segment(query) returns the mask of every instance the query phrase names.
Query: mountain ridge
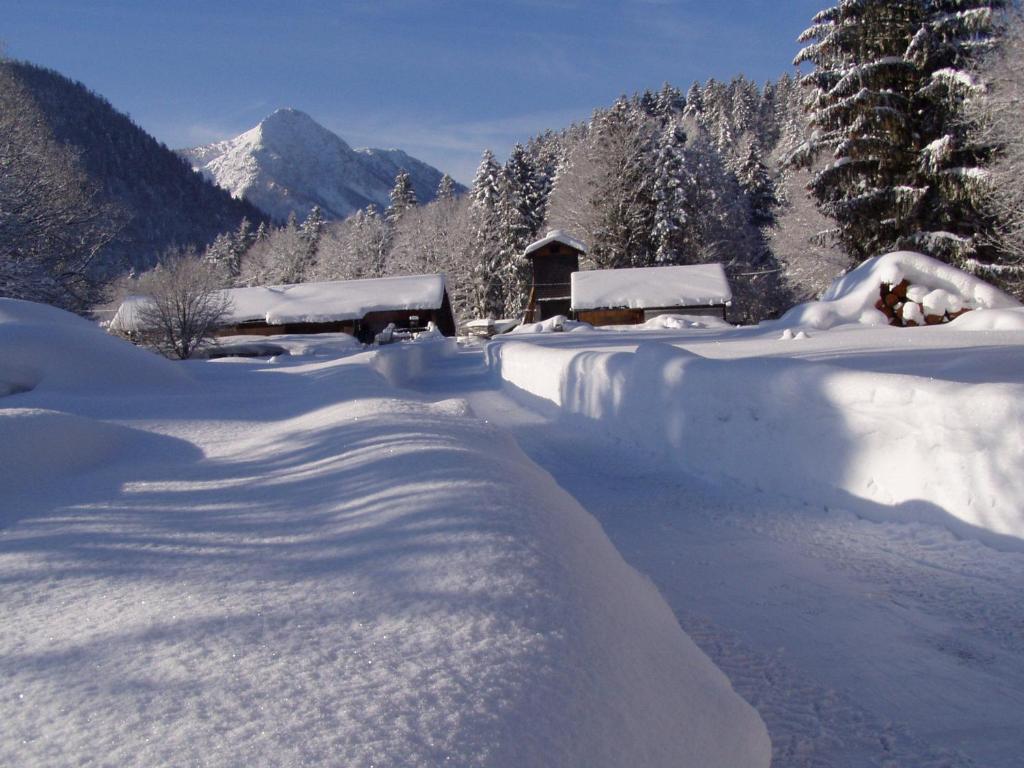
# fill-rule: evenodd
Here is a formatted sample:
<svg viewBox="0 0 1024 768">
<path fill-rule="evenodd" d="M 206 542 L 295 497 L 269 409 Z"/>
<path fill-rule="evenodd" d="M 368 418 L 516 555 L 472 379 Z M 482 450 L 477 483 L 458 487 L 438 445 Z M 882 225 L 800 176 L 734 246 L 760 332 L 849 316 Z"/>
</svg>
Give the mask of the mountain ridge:
<svg viewBox="0 0 1024 768">
<path fill-rule="evenodd" d="M 303 219 L 315 205 L 330 219 L 341 219 L 371 204 L 383 208 L 387 206 L 396 175 L 403 169 L 409 173 L 418 198 L 423 203 L 433 199 L 442 176 L 441 171 L 399 149 L 353 148 L 343 139 L 300 110 L 281 107 L 252 128 L 230 139 L 177 151 L 197 171 L 235 197 L 247 200 L 280 221 L 293 214 Z"/>
</svg>

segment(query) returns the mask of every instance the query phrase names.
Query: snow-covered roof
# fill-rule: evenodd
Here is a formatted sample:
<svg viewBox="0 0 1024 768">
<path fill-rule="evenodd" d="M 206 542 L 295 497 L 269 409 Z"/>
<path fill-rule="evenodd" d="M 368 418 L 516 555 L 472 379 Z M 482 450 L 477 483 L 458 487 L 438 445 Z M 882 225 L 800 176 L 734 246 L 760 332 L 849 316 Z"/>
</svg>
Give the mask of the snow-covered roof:
<svg viewBox="0 0 1024 768">
<path fill-rule="evenodd" d="M 583 310 L 605 308 L 630 308 L 643 309 L 724 305 L 731 301 L 731 291 L 722 265 L 718 263 L 694 265 L 618 269 L 576 272 L 571 275 L 572 310 Z"/>
<path fill-rule="evenodd" d="M 368 313 L 376 311 L 419 309 L 438 309 L 442 306 L 445 290 L 445 275 L 427 275 L 393 277 L 346 281 L 320 282 L 278 286 L 230 289 L 226 292 L 233 303 L 228 322 L 235 323 L 262 320 L 269 324 L 330 322 L 362 318 Z"/>
<path fill-rule="evenodd" d="M 224 291 L 231 300 L 231 307 L 224 321 L 225 326 L 261 320 L 269 325 L 329 322 L 360 319 L 370 312 L 391 310 L 438 309 L 442 306 L 445 293 L 445 276 L 440 274 L 430 275 L 390 277 L 347 281 L 314 282 L 290 285 L 228 289 Z M 134 296 L 126 299 L 110 324 L 114 330 L 138 330 L 137 306 L 146 298 Z"/>
<path fill-rule="evenodd" d="M 587 253 L 587 248 L 585 244 L 561 230 L 553 230 L 548 232 L 545 237 L 529 245 L 525 250 L 524 255 L 527 255 L 548 245 L 555 242 L 563 244 L 583 253 Z"/>
</svg>

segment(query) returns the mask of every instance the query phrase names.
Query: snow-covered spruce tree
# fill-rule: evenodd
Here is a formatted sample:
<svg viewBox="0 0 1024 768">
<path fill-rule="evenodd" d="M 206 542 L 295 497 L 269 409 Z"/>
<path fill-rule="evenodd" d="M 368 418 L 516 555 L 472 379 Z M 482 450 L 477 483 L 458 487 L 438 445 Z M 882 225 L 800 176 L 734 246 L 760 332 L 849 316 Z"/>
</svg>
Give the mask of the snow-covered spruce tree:
<svg viewBox="0 0 1024 768">
<path fill-rule="evenodd" d="M 504 317 L 520 316 L 528 300 L 529 282 L 529 264 L 523 255 L 527 245 L 535 239 L 543 223 L 544 205 L 543 186 L 526 150 L 521 144 L 516 144 L 503 169 L 500 200 L 498 205 L 499 255 L 502 271 L 502 291 L 504 298 Z"/>
<path fill-rule="evenodd" d="M 304 282 L 313 265 L 312 253 L 309 242 L 306 237 L 294 214 L 292 213 L 285 228 L 276 232 L 273 240 L 276 252 L 275 262 L 277 269 L 274 283 L 293 284 Z"/>
<path fill-rule="evenodd" d="M 441 200 L 452 200 L 456 195 L 456 189 L 454 179 L 446 173 L 444 173 L 439 183 L 436 195 L 436 199 Z"/>
<path fill-rule="evenodd" d="M 258 233 L 253 231 L 252 225 L 248 218 L 243 218 L 238 227 L 234 232 L 220 234 L 215 239 L 206 249 L 203 257 L 220 270 L 224 287 L 232 287 L 238 283 L 241 272 L 241 264 L 247 252 L 257 240 Z M 266 226 L 261 223 L 261 227 Z"/>
<path fill-rule="evenodd" d="M 993 33 L 992 10 L 1004 4 L 999 0 L 846 0 L 818 14 L 800 39 L 807 44 L 794 63 L 811 62 L 815 69 L 803 78 L 814 133 L 798 158 L 808 163 L 821 152 L 830 152 L 834 160 L 816 173 L 810 187 L 822 210 L 837 222 L 833 234 L 857 261 L 899 247 L 919 248 L 957 264 L 976 254 L 983 220 L 977 211 L 976 179 L 980 157 L 962 142 L 964 130 L 957 128 L 963 100 L 961 69 L 977 49 L 985 46 Z"/>
<path fill-rule="evenodd" d="M 470 239 L 474 265 L 471 273 L 470 298 L 470 313 L 479 318 L 499 318 L 504 312 L 504 299 L 502 288 L 499 231 L 499 205 L 501 196 L 502 170 L 490 150 L 485 150 L 471 187 L 469 194 Z"/>
<path fill-rule="evenodd" d="M 689 217 L 690 194 L 697 181 L 690 176 L 685 151 L 687 137 L 686 132 L 678 122 L 672 121 L 664 128 L 658 143 L 658 152 L 654 169 L 653 196 L 655 205 L 653 238 L 656 244 L 655 262 L 660 265 L 681 264 L 692 249 L 688 241 L 692 236 L 692 223 Z"/>
<path fill-rule="evenodd" d="M 322 211 L 318 205 L 314 205 L 300 227 L 300 235 L 309 245 L 311 250 L 315 253 L 316 246 L 321 236 L 325 220 Z"/>
<path fill-rule="evenodd" d="M 592 121 L 588 151 L 593 155 L 596 173 L 590 183 L 591 201 L 597 213 L 594 229 L 590 233 L 589 259 L 601 269 L 652 264 L 656 248 L 652 242 L 654 209 L 653 192 L 654 125 L 624 98 L 620 98 L 611 108 L 597 113 Z"/>
<path fill-rule="evenodd" d="M 984 201 L 991 151 L 990 145 L 978 142 L 965 116 L 967 99 L 985 86 L 976 83 L 971 73 L 982 56 L 994 47 L 1002 32 L 1004 0 L 927 0 L 928 19 L 909 47 L 908 55 L 924 74 L 916 100 L 917 113 L 921 118 L 922 148 L 918 164 L 922 184 L 928 191 L 922 203 L 923 225 L 910 244 L 960 266 L 968 267 L 998 261 L 1000 256 L 989 246 L 995 223 L 985 209 Z"/>
<path fill-rule="evenodd" d="M 775 210 L 779 203 L 775 191 L 775 185 L 767 166 L 763 160 L 759 144 L 751 140 L 746 158 L 736 171 L 737 180 L 747 195 L 750 204 L 752 221 L 758 227 L 771 226 L 774 222 Z"/>
<path fill-rule="evenodd" d="M 396 176 L 394 186 L 390 193 L 390 205 L 387 212 L 387 221 L 394 226 L 408 210 L 416 206 L 418 201 L 412 183 L 410 174 L 403 168 Z"/>
<path fill-rule="evenodd" d="M 299 229 L 299 237 L 306 250 L 301 259 L 302 267 L 299 271 L 303 281 L 311 279 L 318 257 L 318 253 L 324 227 L 325 221 L 322 211 L 318 205 L 314 205 Z"/>
<path fill-rule="evenodd" d="M 231 287 L 238 275 L 240 264 L 235 264 L 236 249 L 233 235 L 229 233 L 220 233 L 205 250 L 203 257 L 207 262 L 215 267 L 219 274 L 222 287 Z"/>
<path fill-rule="evenodd" d="M 680 90 L 669 83 L 665 82 L 655 98 L 654 107 L 654 114 L 665 123 L 677 119 L 682 115 L 686 105 L 686 99 Z"/>
<path fill-rule="evenodd" d="M 815 69 L 801 80 L 809 92 L 808 106 L 814 131 L 800 159 L 807 163 L 820 152 L 830 152 L 835 160 L 817 172 L 810 186 L 822 210 L 837 223 L 833 234 L 858 261 L 885 251 L 917 231 L 918 211 L 926 190 L 916 184 L 916 161 L 921 142 L 916 130 L 913 99 L 920 84 L 920 74 L 905 53 L 924 21 L 924 8 L 920 0 L 845 0 L 818 14 L 799 40 L 809 44 L 798 54 L 794 64 L 811 63 Z"/>
</svg>

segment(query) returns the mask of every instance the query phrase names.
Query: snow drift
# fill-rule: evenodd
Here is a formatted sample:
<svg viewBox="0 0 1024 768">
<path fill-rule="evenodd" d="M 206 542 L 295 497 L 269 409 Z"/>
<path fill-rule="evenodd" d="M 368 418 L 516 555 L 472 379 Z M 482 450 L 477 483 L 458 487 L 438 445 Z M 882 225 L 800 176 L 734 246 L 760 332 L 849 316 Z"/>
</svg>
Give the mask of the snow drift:
<svg viewBox="0 0 1024 768">
<path fill-rule="evenodd" d="M 91 322 L 70 313 L 43 304 L 0 298 L 0 396 L 37 389 L 66 392 L 136 391 L 141 388 L 161 390 L 185 384 L 190 380 L 182 368 L 163 358 L 107 334 Z"/>
<path fill-rule="evenodd" d="M 20 404 L 0 411 L 1 496 L 33 512 L 4 528 L 0 543 L 0 598 L 6 617 L 0 637 L 0 752 L 2 765 L 131 764 L 421 766 L 682 766 L 692 768 L 767 768 L 772 750 L 762 720 L 683 631 L 654 586 L 625 563 L 594 519 L 523 454 L 509 436 L 473 417 L 464 401 L 423 402 L 388 387 L 374 367 L 402 382 L 401 368 L 447 354 L 448 341 L 419 342 L 331 360 L 288 357 L 279 362 L 172 366 L 66 317 L 15 305 L 44 369 L 37 388 L 3 400 Z M 43 328 L 80 362 L 101 360 L 135 386 L 184 366 L 202 383 L 176 402 L 143 390 L 128 398 L 97 373 L 85 390 L 54 388 L 74 380 L 74 365 L 52 359 Z M 16 477 L 26 467 L 37 481 Z"/>
<path fill-rule="evenodd" d="M 964 384 L 905 375 L 882 375 L 801 360 L 757 358 L 715 361 L 663 343 L 644 342 L 633 353 L 532 343 L 528 338 L 493 342 L 487 349 L 490 365 L 511 388 L 548 401 L 565 414 L 601 422 L 599 426 L 710 479 L 736 480 L 768 492 L 854 507 L 860 513 L 887 519 L 920 519 L 943 524 L 957 532 L 990 538 L 989 532 L 1024 539 L 1024 384 Z"/>
<path fill-rule="evenodd" d="M 904 311 L 904 318 L 924 325 L 923 315 L 978 309 L 1003 309 L 1020 307 L 1020 303 L 990 284 L 951 266 L 919 253 L 901 251 L 869 259 L 832 283 L 820 301 L 809 302 L 793 308 L 772 324 L 809 327 L 823 330 L 842 324 L 857 323 L 882 326 L 890 321 L 877 307 L 880 286 L 895 286 L 906 280 L 916 292 L 911 295 Z M 915 316 L 919 310 L 922 317 Z"/>
<path fill-rule="evenodd" d="M 0 488 L 8 492 L 42 483 L 53 483 L 57 477 L 63 482 L 83 471 L 100 465 L 125 452 L 133 442 L 133 431 L 122 427 L 70 414 L 35 408 L 0 408 Z"/>
</svg>

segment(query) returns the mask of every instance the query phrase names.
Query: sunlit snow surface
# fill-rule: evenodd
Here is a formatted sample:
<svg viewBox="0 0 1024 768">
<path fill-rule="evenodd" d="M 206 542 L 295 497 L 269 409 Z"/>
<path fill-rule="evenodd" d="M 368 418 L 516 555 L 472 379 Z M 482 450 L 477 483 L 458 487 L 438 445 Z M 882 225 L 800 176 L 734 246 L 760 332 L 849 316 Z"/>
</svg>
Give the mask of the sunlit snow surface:
<svg viewBox="0 0 1024 768">
<path fill-rule="evenodd" d="M 767 724 L 774 767 L 1016 767 L 1024 746 L 1024 538 L 1020 532 L 1024 495 L 1024 333 L 1014 306 L 965 314 L 948 325 L 907 329 L 860 324 L 856 307 L 829 331 L 789 320 L 756 328 L 700 327 L 683 319 L 640 330 L 574 330 L 503 337 L 487 345 L 401 344 L 372 354 L 306 337 L 277 359 L 193 362 L 162 383 L 124 373 L 121 386 L 97 365 L 82 388 L 47 354 L 0 358 L 0 380 L 34 381 L 34 388 L 0 398 L 0 430 L 35 442 L 16 470 L 0 470 L 6 500 L 0 531 L 3 764 L 126 763 L 160 764 L 764 765 L 768 750 L 759 725 L 690 644 L 692 637 Z M 609 547 L 604 535 L 645 578 L 638 579 Z"/>
<path fill-rule="evenodd" d="M 974 311 L 943 327 L 899 328 L 847 324 L 825 332 L 771 324 L 759 328 L 550 333 L 503 337 L 486 348 L 493 391 L 481 390 L 469 398 L 476 412 L 512 431 L 524 449 L 597 517 L 627 560 L 654 579 L 684 627 L 757 708 L 769 727 L 776 766 L 1018 766 L 1024 742 L 1024 414 L 1024 331 L 1015 321 L 1020 309 Z M 440 373 L 421 385 L 436 396 L 454 391 Z"/>
<path fill-rule="evenodd" d="M 310 346 L 293 346 L 286 358 L 169 364 L 60 312 L 0 300 L 0 379 L 25 383 L 0 400 L 0 596 L 0 765 L 144 765 L 767 766 L 770 749 L 763 722 L 684 633 L 656 589 L 622 560 L 594 519 L 523 454 L 508 433 L 475 416 L 463 398 L 426 399 L 394 388 L 427 368 L 459 360 L 449 342 L 427 342 L 362 353 L 327 339 L 328 358 Z"/>
</svg>

